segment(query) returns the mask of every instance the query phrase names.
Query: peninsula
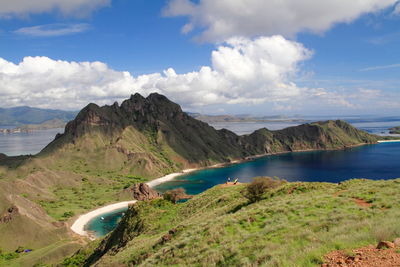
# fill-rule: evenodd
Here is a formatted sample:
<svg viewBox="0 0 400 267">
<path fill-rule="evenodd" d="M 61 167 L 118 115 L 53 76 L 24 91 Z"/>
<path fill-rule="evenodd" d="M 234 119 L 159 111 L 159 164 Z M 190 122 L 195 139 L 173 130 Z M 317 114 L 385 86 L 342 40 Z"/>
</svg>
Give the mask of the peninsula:
<svg viewBox="0 0 400 267">
<path fill-rule="evenodd" d="M 20 157 L 8 157 L 0 154 L 0 230 L 2 235 L 0 246 L 6 251 L 12 251 L 20 246 L 34 248 L 34 252 L 17 260 L 23 265 L 32 265 L 45 257 L 48 262 L 57 262 L 61 257 L 69 256 L 81 246 L 69 229 L 79 216 L 107 204 L 133 200 L 130 188 L 135 184 L 149 181 L 163 176 L 163 181 L 175 176 L 171 173 L 179 173 L 186 169 L 200 168 L 233 162 L 262 155 L 294 151 L 343 149 L 356 146 L 377 143 L 380 137 L 361 131 L 343 121 L 327 121 L 310 123 L 277 131 L 271 131 L 265 128 L 248 135 L 239 136 L 225 129 L 217 130 L 207 124 L 194 118 L 182 111 L 181 107 L 160 94 L 154 93 L 145 98 L 138 94 L 133 95 L 121 104 L 100 107 L 95 104 L 90 104 L 80 111 L 76 118 L 68 123 L 63 134 L 57 135 L 55 139 L 37 155 Z M 36 235 L 44 238 L 37 239 Z"/>
</svg>

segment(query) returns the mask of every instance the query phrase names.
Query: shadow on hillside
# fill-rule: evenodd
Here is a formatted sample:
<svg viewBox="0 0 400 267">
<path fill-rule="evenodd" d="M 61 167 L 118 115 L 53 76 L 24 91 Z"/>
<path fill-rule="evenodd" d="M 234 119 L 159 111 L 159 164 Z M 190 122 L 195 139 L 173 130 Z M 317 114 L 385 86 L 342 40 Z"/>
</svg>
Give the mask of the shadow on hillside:
<svg viewBox="0 0 400 267">
<path fill-rule="evenodd" d="M 5 167 L 9 169 L 15 169 L 23 164 L 28 160 L 34 156 L 30 155 L 14 156 L 10 156 L 10 157 L 0 153 L 0 167 Z"/>
<path fill-rule="evenodd" d="M 249 202 L 245 202 L 243 203 L 238 205 L 229 211 L 227 212 L 230 213 L 235 213 L 245 207 L 253 203 Z"/>
</svg>

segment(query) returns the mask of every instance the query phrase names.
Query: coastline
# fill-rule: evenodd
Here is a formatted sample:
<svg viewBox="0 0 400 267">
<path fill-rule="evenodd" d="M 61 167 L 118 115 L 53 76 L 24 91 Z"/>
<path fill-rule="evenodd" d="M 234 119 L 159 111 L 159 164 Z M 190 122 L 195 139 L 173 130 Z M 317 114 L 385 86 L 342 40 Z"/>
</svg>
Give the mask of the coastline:
<svg viewBox="0 0 400 267">
<path fill-rule="evenodd" d="M 222 163 L 214 164 L 214 165 L 196 168 L 186 169 L 176 173 L 172 173 L 145 183 L 152 188 L 161 184 L 172 180 L 182 175 L 192 172 L 205 169 L 220 168 L 235 164 L 251 161 L 264 157 L 269 156 L 290 153 L 302 152 L 343 150 L 350 148 L 362 146 L 371 144 L 359 144 L 350 146 L 336 149 L 312 149 L 302 150 L 284 151 L 273 153 L 268 153 L 251 156 L 245 158 L 232 160 L 231 162 Z M 76 233 L 82 236 L 89 236 L 89 238 L 94 239 L 88 232 L 84 230 L 85 225 L 93 219 L 98 216 L 102 214 L 106 213 L 126 207 L 130 204 L 136 203 L 137 199 L 132 201 L 127 201 L 111 204 L 92 211 L 88 213 L 81 215 L 73 224 L 70 228 Z M 387 140 L 383 141 L 378 141 L 376 144 L 387 142 L 400 142 L 400 140 Z"/>
<path fill-rule="evenodd" d="M 191 169 L 186 169 L 181 171 L 183 172 L 173 173 L 169 174 L 159 178 L 157 178 L 148 182 L 146 182 L 147 185 L 152 188 L 163 183 L 170 181 L 177 177 L 181 175 L 195 171 L 202 169 L 203 168 L 193 168 Z"/>
<path fill-rule="evenodd" d="M 86 224 L 99 215 L 123 208 L 127 207 L 131 204 L 137 203 L 137 199 L 132 201 L 127 201 L 111 204 L 94 210 L 88 213 L 79 216 L 74 222 L 70 228 L 72 231 L 79 235 L 83 236 L 87 236 L 91 239 L 95 239 L 91 236 L 90 236 L 88 232 L 84 229 Z"/>
<path fill-rule="evenodd" d="M 382 141 L 378 141 L 378 143 L 389 143 L 396 142 L 400 142 L 400 140 L 380 140 Z"/>
</svg>

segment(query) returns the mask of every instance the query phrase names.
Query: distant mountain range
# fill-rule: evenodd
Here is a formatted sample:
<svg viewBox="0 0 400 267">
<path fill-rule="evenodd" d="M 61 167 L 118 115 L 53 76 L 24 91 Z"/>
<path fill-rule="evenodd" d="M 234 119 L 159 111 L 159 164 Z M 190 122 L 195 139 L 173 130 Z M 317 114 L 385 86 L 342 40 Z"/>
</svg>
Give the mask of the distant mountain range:
<svg viewBox="0 0 400 267">
<path fill-rule="evenodd" d="M 269 122 L 273 121 L 288 122 L 307 122 L 308 120 L 303 119 L 299 117 L 288 117 L 283 115 L 267 116 L 254 116 L 246 114 L 242 115 L 208 115 L 197 113 L 190 113 L 188 112 L 189 115 L 196 119 L 207 123 L 230 122 Z"/>
<path fill-rule="evenodd" d="M 54 140 L 36 156 L 8 157 L 0 152 L 0 247 L 5 251 L 14 251 L 21 246 L 34 250 L 29 256 L 21 260 L 21 264 L 5 264 L 9 266 L 33 266 L 41 260 L 51 264 L 81 248 L 81 244 L 71 237 L 67 222 L 72 217 L 108 203 L 113 203 L 132 199 L 127 188 L 136 183 L 146 181 L 185 169 L 209 166 L 219 163 L 228 163 L 260 155 L 309 150 L 329 150 L 376 143 L 379 137 L 359 130 L 344 121 L 329 121 L 310 123 L 275 131 L 264 128 L 247 135 L 240 136 L 226 129 L 218 130 L 182 111 L 181 107 L 164 96 L 154 93 L 145 98 L 138 94 L 133 95 L 120 105 L 116 104 L 101 107 L 95 104 L 89 104 L 67 123 L 63 134 L 58 134 Z M 104 241 L 105 247 L 101 246 L 86 256 L 91 258 L 82 257 L 88 264 L 105 261 L 104 255 L 116 244 L 124 246 L 121 240 L 131 241 L 136 234 L 129 223 L 120 227 L 121 232 L 117 232 Z M 30 115 L 30 122 L 38 110 L 21 109 L 17 121 L 27 124 Z M 49 112 L 41 110 L 43 116 L 36 115 L 36 124 L 49 118 Z M 60 111 L 53 111 L 52 116 L 57 113 L 67 120 L 71 114 Z M 114 266 L 119 265 L 113 263 L 100 266 Z M 162 247 L 154 246 L 154 251 Z M 31 255 L 38 255 L 37 259 Z"/>
<path fill-rule="evenodd" d="M 0 108 L 0 126 L 18 126 L 26 124 L 40 124 L 47 121 L 54 119 L 58 119 L 64 122 L 67 122 L 75 118 L 77 111 L 69 111 L 46 109 L 34 108 L 26 106 L 20 106 L 22 107 L 4 108 Z"/>
<path fill-rule="evenodd" d="M 60 119 L 56 118 L 49 120 L 39 124 L 26 124 L 10 129 L 9 128 L 5 129 L 0 128 L 0 133 L 6 133 L 4 134 L 11 133 L 17 133 L 24 132 L 24 133 L 42 130 L 54 129 L 59 128 L 64 128 L 66 124 L 66 122 Z"/>
</svg>

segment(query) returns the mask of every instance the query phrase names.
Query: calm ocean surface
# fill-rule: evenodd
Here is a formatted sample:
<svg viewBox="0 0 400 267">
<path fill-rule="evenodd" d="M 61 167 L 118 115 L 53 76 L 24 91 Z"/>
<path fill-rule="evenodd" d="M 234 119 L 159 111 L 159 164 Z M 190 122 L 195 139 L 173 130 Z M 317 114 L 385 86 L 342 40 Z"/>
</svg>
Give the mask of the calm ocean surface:
<svg viewBox="0 0 400 267">
<path fill-rule="evenodd" d="M 181 176 L 172 181 L 160 185 L 156 189 L 162 192 L 171 189 L 180 187 L 185 188 L 188 194 L 198 194 L 218 184 L 224 183 L 229 176 L 231 179 L 238 178 L 240 182 L 247 182 L 256 176 L 276 176 L 291 181 L 306 181 L 337 182 L 353 178 L 388 179 L 400 177 L 400 143 L 385 143 L 376 145 L 365 146 L 342 151 L 302 152 L 270 156 L 247 162 L 220 168 L 202 170 Z M 0 152 L 9 155 L 33 154 L 37 153 L 53 140 L 56 134 L 63 131 L 63 129 L 50 129 L 52 130 L 39 131 L 28 133 L 0 134 Z M 396 117 L 389 118 L 374 118 L 368 119 L 348 118 L 344 119 L 358 128 L 374 134 L 388 134 L 388 128 L 400 125 L 400 118 Z M 266 122 L 264 123 L 215 123 L 211 125 L 218 129 L 226 128 L 239 134 L 247 134 L 264 127 L 274 130 L 302 124 L 298 122 Z M 87 230 L 94 231 L 97 236 L 103 236 L 115 228 L 126 209 L 116 211 L 99 216 L 86 225 Z M 319 118 L 313 120 L 324 120 L 333 118 Z"/>
<path fill-rule="evenodd" d="M 172 181 L 160 185 L 154 189 L 161 192 L 180 187 L 185 189 L 188 194 L 198 194 L 218 184 L 225 183 L 229 176 L 231 179 L 238 178 L 240 182 L 246 182 L 251 181 L 251 178 L 258 176 L 276 176 L 291 181 L 305 181 L 332 182 L 336 183 L 345 180 L 353 178 L 384 179 L 400 178 L 400 142 L 394 143 L 384 143 L 359 147 L 341 151 L 298 152 L 264 157 L 256 160 L 232 165 L 222 168 L 206 169 L 187 174 L 176 178 Z M 95 231 L 98 236 L 104 235 L 113 229 L 116 226 L 114 217 L 118 220 L 121 216 L 121 211 L 117 211 L 119 212 L 107 214 L 110 218 L 101 220 L 100 216 L 92 221 L 88 227 L 89 230 Z"/>
<path fill-rule="evenodd" d="M 47 130 L 36 131 L 28 133 L 24 133 L 0 134 L 0 152 L 9 156 L 13 156 L 31 154 L 35 154 L 39 152 L 48 144 L 54 139 L 57 133 L 63 133 L 64 129 L 51 129 Z"/>
<path fill-rule="evenodd" d="M 26 133 L 0 134 L 0 152 L 10 156 L 22 155 L 23 154 L 35 154 L 41 151 L 46 145 L 52 141 L 57 133 L 63 133 L 64 129 L 49 129 L 51 130 L 38 131 Z M 400 126 L 400 117 L 370 118 L 354 118 L 348 117 L 344 119 L 353 125 L 358 128 L 374 134 L 388 135 L 388 129 L 396 126 Z M 210 124 L 217 129 L 226 128 L 240 135 L 244 134 L 248 134 L 256 130 L 264 127 L 273 130 L 277 130 L 292 126 L 296 126 L 307 122 L 277 122 L 267 122 L 229 123 L 225 122 L 215 123 Z M 328 117 L 308 118 L 304 118 L 311 121 L 334 119 L 336 118 Z M 2 126 L 0 128 L 12 128 Z"/>
<path fill-rule="evenodd" d="M 238 178 L 240 182 L 250 182 L 252 177 L 261 176 L 279 177 L 289 181 L 332 182 L 336 183 L 345 180 L 353 178 L 384 179 L 400 178 L 400 142 L 394 143 L 384 143 L 359 147 L 346 150 L 334 151 L 299 152 L 268 156 L 252 161 L 236 164 L 221 168 L 209 169 L 202 170 L 177 177 L 175 180 L 162 184 L 155 188 L 160 192 L 180 187 L 185 188 L 188 194 L 198 194 L 213 186 L 226 182 L 228 177 L 232 179 Z"/>
<path fill-rule="evenodd" d="M 123 209 L 115 210 L 115 211 L 103 214 L 93 219 L 86 225 L 85 226 L 85 230 L 88 230 L 94 232 L 95 236 L 100 237 L 105 235 L 115 229 L 119 222 L 123 216 L 127 209 L 125 208 Z"/>
</svg>

